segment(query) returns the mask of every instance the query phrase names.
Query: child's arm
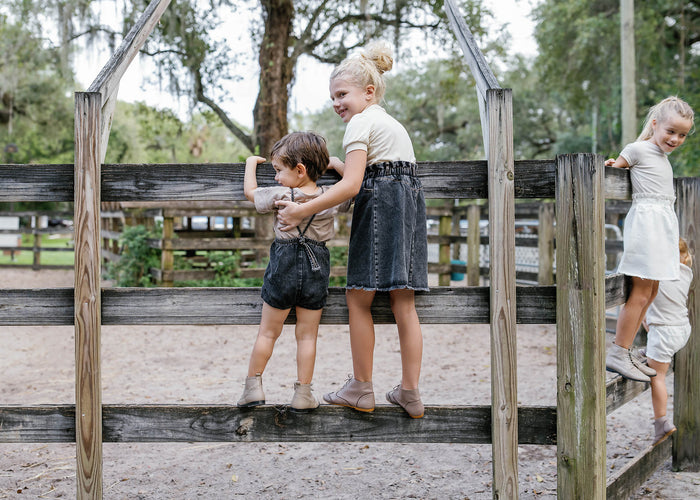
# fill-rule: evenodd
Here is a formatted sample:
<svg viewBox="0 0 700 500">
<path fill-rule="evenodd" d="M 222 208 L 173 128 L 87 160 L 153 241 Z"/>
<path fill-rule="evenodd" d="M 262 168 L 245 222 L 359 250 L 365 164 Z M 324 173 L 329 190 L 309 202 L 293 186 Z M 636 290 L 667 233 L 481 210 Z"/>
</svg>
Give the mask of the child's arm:
<svg viewBox="0 0 700 500">
<path fill-rule="evenodd" d="M 330 157 L 329 166 L 328 168 L 331 169 L 335 170 L 341 177 L 343 177 L 345 168 L 345 164 L 337 157 L 332 156 L 334 157 Z"/>
<path fill-rule="evenodd" d="M 605 166 L 610 166 L 618 168 L 629 168 L 629 165 L 627 161 L 624 157 L 620 156 L 616 159 L 611 158 L 605 161 Z"/>
<path fill-rule="evenodd" d="M 249 201 L 254 202 L 254 190 L 258 188 L 256 176 L 257 165 L 264 162 L 266 159 L 258 156 L 249 156 L 246 161 L 244 177 L 244 195 Z"/>
<path fill-rule="evenodd" d="M 363 150 L 354 150 L 347 154 L 343 172 L 343 178 L 318 197 L 301 204 L 289 201 L 280 200 L 275 203 L 280 208 L 278 212 L 278 219 L 283 225 L 280 229 L 287 231 L 297 227 L 303 219 L 317 213 L 340 204 L 346 200 L 354 197 L 359 191 L 362 185 L 367 159 L 367 152 Z"/>
</svg>

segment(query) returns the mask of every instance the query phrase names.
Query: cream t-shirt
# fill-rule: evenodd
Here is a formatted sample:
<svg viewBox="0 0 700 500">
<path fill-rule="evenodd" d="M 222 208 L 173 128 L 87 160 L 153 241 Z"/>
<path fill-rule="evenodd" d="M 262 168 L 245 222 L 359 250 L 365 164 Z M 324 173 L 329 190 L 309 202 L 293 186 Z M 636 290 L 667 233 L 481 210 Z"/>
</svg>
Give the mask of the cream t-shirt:
<svg viewBox="0 0 700 500">
<path fill-rule="evenodd" d="M 626 146 L 620 154 L 626 160 L 630 167 L 630 172 L 633 194 L 660 195 L 675 197 L 673 185 L 673 171 L 666 154 L 655 144 L 649 140 L 632 142 Z"/>
<path fill-rule="evenodd" d="M 343 141 L 343 146 L 346 156 L 350 151 L 361 150 L 367 151 L 367 164 L 373 164 L 388 161 L 402 161 L 415 162 L 415 155 L 410 137 L 403 125 L 390 115 L 379 105 L 373 104 L 358 114 L 353 116 L 347 125 Z"/>
</svg>

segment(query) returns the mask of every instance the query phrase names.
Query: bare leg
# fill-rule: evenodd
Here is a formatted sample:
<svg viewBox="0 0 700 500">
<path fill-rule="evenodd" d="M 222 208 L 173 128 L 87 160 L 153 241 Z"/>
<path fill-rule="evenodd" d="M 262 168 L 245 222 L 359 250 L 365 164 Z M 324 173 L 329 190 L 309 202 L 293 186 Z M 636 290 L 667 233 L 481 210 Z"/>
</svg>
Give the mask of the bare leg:
<svg viewBox="0 0 700 500">
<path fill-rule="evenodd" d="M 318 329 L 322 313 L 322 309 L 316 310 L 312 310 L 296 307 L 296 313 L 297 319 L 295 331 L 297 346 L 297 379 L 302 384 L 309 384 L 312 380 L 315 364 Z"/>
<path fill-rule="evenodd" d="M 275 342 L 280 336 L 285 321 L 291 309 L 282 310 L 274 308 L 266 303 L 263 303 L 261 322 L 259 328 L 258 333 L 249 362 L 248 376 L 251 377 L 257 374 L 262 374 L 272 354 Z"/>
<path fill-rule="evenodd" d="M 644 279 L 637 277 L 631 277 L 632 281 L 630 293 L 627 301 L 622 308 L 619 315 L 616 327 L 615 344 L 624 348 L 628 349 L 632 346 L 637 332 L 641 324 L 647 309 L 658 291 L 658 281 Z"/>
<path fill-rule="evenodd" d="M 665 416 L 667 412 L 667 389 L 665 380 L 667 371 L 671 363 L 665 363 L 659 362 L 650 358 L 647 358 L 649 366 L 657 371 L 657 375 L 651 378 L 651 387 L 652 403 L 655 419 Z"/>
<path fill-rule="evenodd" d="M 398 289 L 390 292 L 391 307 L 397 324 L 400 344 L 402 367 L 401 387 L 406 390 L 418 389 L 422 359 L 423 341 L 421 327 L 415 307 L 414 292 L 409 289 Z"/>
<path fill-rule="evenodd" d="M 371 313 L 371 306 L 375 295 L 375 291 L 370 291 L 355 289 L 350 289 L 345 292 L 348 309 L 351 349 L 353 361 L 353 377 L 360 382 L 371 382 L 373 373 L 373 354 L 375 343 L 375 335 L 373 319 Z"/>
</svg>

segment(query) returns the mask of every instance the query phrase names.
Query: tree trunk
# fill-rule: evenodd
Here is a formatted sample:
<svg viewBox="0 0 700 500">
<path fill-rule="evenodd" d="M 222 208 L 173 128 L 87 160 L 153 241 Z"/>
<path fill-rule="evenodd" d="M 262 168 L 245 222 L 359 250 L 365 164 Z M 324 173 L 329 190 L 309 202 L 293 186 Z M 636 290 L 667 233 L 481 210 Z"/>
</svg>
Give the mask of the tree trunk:
<svg viewBox="0 0 700 500">
<path fill-rule="evenodd" d="M 295 61 L 291 59 L 289 51 L 294 10 L 292 0 L 263 0 L 261 4 L 263 9 L 264 33 L 259 54 L 260 76 L 260 88 L 254 111 L 254 130 L 255 142 L 259 147 L 259 154 L 267 158 L 274 143 L 288 132 L 287 110 L 290 86 L 293 78 Z"/>
</svg>

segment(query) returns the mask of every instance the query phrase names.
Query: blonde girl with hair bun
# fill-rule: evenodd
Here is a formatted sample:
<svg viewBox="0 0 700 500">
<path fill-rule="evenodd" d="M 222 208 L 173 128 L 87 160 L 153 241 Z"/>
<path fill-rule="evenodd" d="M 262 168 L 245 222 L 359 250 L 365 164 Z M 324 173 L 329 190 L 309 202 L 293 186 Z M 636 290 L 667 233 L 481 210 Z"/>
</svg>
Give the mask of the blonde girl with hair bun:
<svg viewBox="0 0 700 500">
<path fill-rule="evenodd" d="M 678 221 L 673 206 L 675 199 L 672 168 L 667 156 L 683 144 L 694 126 L 694 112 L 686 102 L 671 95 L 650 108 L 642 131 L 637 140 L 624 148 L 617 159 L 608 159 L 604 165 L 622 168 L 629 168 L 632 187 L 632 205 L 625 219 L 623 238 L 624 249 L 618 268 L 618 272 L 630 277 L 629 295 L 618 317 L 614 342 L 606 356 L 606 369 L 633 380 L 650 382 L 657 372 L 640 361 L 631 349 L 633 342 L 649 307 L 658 293 L 660 280 L 677 280 L 680 274 L 679 235 Z"/>
<path fill-rule="evenodd" d="M 336 67 L 330 77 L 330 95 L 334 110 L 347 125 L 343 141 L 345 160 L 331 159 L 331 166 L 342 173 L 343 178 L 321 196 L 301 205 L 280 201 L 278 217 L 292 229 L 302 218 L 355 197 L 348 256 L 346 297 L 348 310 L 353 373 L 339 390 L 323 395 L 326 402 L 368 412 L 374 411 L 375 401 L 372 381 L 375 335 L 371 306 L 377 292 L 388 292 L 398 330 L 402 367 L 401 382 L 385 395 L 389 402 L 400 406 L 413 418 L 423 418 L 424 408 L 418 388 L 422 360 L 423 338 L 415 304 L 414 291 L 428 291 L 427 270 L 427 240 L 425 202 L 411 139 L 405 128 L 379 105 L 386 90 L 383 74 L 394 66 L 391 52 L 384 43 L 376 43 L 367 47 L 362 54 L 349 57 Z"/>
</svg>

